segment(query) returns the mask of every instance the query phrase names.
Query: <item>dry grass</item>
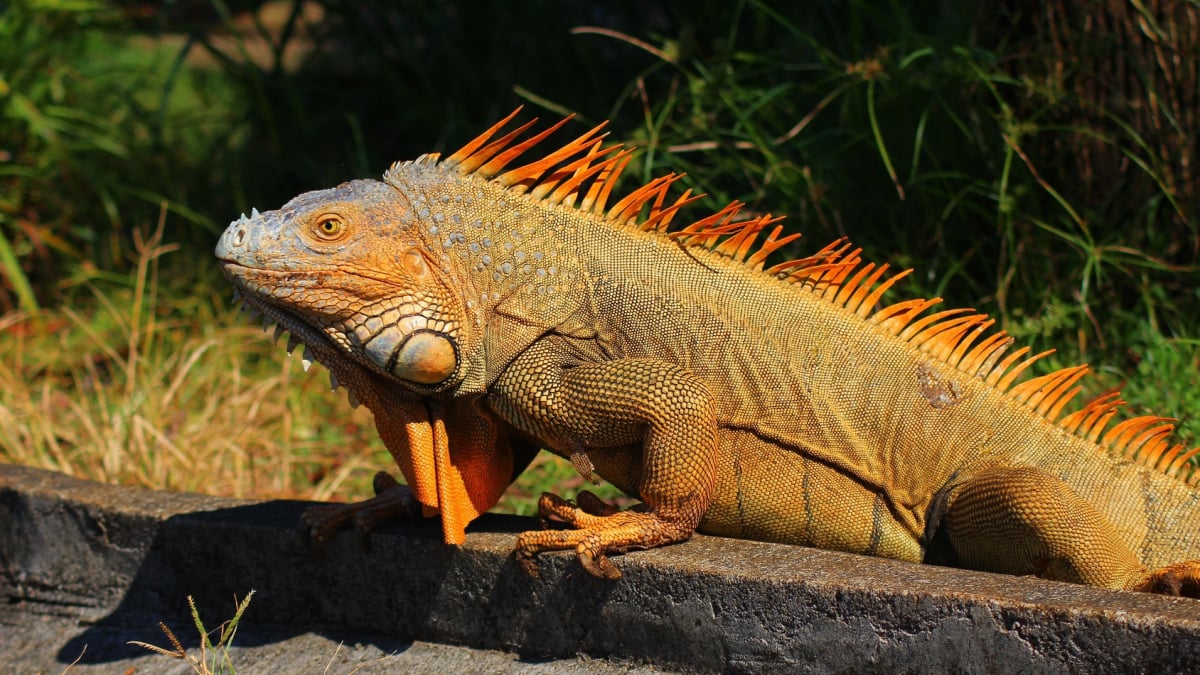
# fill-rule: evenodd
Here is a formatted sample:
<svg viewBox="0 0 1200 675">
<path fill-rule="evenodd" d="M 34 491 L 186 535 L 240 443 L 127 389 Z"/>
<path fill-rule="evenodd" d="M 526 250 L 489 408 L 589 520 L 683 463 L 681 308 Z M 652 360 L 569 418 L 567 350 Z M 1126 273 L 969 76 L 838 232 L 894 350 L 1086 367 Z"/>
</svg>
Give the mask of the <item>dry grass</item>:
<svg viewBox="0 0 1200 675">
<path fill-rule="evenodd" d="M 352 411 L 342 395 L 329 392 L 326 377 L 318 368 L 306 373 L 230 307 L 212 291 L 176 302 L 164 302 L 157 284 L 159 261 L 174 250 L 157 236 L 140 242 L 137 272 L 130 284 L 111 290 L 93 286 L 88 307 L 30 314 L 15 313 L 0 317 L 0 459 L 100 481 L 241 497 L 353 498 L 369 491 L 370 476 L 391 461 L 376 438 L 369 411 Z"/>
<path fill-rule="evenodd" d="M 371 495 L 371 478 L 377 470 L 399 473 L 377 436 L 369 410 L 350 408 L 343 393 L 329 391 L 327 373 L 318 366 L 306 372 L 250 320 L 227 303 L 226 288 L 161 289 L 158 282 L 160 262 L 183 254 L 162 243 L 160 233 L 137 241 L 137 271 L 123 284 L 92 282 L 85 302 L 34 315 L 18 312 L 0 316 L 0 461 L 45 468 L 96 481 L 246 498 L 290 498 L 352 501 Z M 495 509 L 502 512 L 532 514 L 541 491 L 552 490 L 571 496 L 584 482 L 565 461 L 544 452 Z M 608 499 L 620 493 L 606 484 L 596 491 Z"/>
</svg>

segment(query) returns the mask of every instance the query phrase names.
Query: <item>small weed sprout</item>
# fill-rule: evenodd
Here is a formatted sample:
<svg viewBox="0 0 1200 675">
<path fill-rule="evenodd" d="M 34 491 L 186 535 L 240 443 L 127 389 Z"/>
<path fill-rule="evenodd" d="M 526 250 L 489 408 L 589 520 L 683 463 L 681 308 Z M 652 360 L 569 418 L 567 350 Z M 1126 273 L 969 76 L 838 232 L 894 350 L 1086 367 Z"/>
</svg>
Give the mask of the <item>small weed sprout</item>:
<svg viewBox="0 0 1200 675">
<path fill-rule="evenodd" d="M 215 675 L 219 673 L 227 673 L 235 675 L 236 671 L 232 662 L 229 651 L 239 623 L 255 592 L 251 590 L 237 605 L 235 613 L 232 618 L 222 623 L 219 628 L 219 636 L 215 645 L 209 638 L 210 633 L 202 622 L 192 596 L 188 596 L 187 600 L 194 623 L 200 637 L 199 657 L 190 655 L 170 627 L 163 622 L 158 624 L 173 648 L 169 649 L 141 641 L 129 641 L 128 644 L 135 645 L 165 656 L 184 661 L 190 665 L 193 671 L 199 675 Z"/>
</svg>

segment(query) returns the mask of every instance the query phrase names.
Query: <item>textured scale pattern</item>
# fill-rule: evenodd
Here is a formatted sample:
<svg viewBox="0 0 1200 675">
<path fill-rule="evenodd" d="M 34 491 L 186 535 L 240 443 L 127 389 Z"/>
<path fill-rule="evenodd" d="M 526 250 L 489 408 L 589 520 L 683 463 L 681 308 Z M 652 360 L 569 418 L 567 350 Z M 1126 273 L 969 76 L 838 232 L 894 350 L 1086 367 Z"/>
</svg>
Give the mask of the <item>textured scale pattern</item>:
<svg viewBox="0 0 1200 675">
<path fill-rule="evenodd" d="M 764 271 L 769 275 L 800 285 L 923 349 L 943 364 L 980 378 L 1054 422 L 1082 388 L 1074 385 L 1088 372 L 1087 366 L 1070 367 L 1013 385 L 1030 365 L 1053 351 L 1030 355 L 1026 346 L 997 363 L 1013 341 L 1000 330 L 977 342 L 995 322 L 988 316 L 957 308 L 915 319 L 942 299 L 915 299 L 896 303 L 870 313 L 886 290 L 912 270 L 883 278 L 889 266 L 860 262 L 859 252 L 843 240 L 837 240 L 812 256 L 780 263 Z M 663 232 L 689 246 L 704 246 L 761 271 L 767 256 L 801 237 L 799 233 L 780 238 L 782 227 L 776 227 L 756 250 L 755 243 L 764 228 L 783 219 L 768 215 L 749 220 L 735 220 L 744 204 L 736 202 L 674 233 L 666 230 L 677 209 L 698 199 L 686 193 L 665 210 L 662 206 L 668 188 L 680 175 L 663 176 L 636 190 L 606 212 L 605 203 L 628 160 L 629 151 L 616 144 L 601 150 L 603 123 L 557 151 L 497 177 L 495 182 L 524 191 L 536 186 L 531 196 L 551 204 L 572 203 L 587 179 L 595 178 L 580 208 L 604 216 L 608 221 L 648 231 Z M 1123 400 L 1111 393 L 1066 416 L 1059 424 L 1120 455 L 1196 485 L 1200 482 L 1200 472 L 1188 460 L 1200 451 L 1168 442 L 1174 427 L 1170 418 L 1146 416 L 1124 420 L 1099 439 Z M 562 126 L 570 117 L 517 145 L 512 142 L 537 121 L 531 121 L 479 150 L 482 145 L 520 113 L 519 109 L 447 159 L 445 163 L 465 174 L 475 173 L 489 178 Z M 546 171 L 587 148 L 588 152 L 541 182 L 537 181 Z M 639 222 L 635 217 L 650 203 L 649 214 Z M 565 180 L 564 184 L 548 198 L 547 194 Z M 481 164 L 507 148 L 495 160 Z"/>
<path fill-rule="evenodd" d="M 447 543 L 461 543 L 467 523 L 491 506 L 538 446 L 567 457 L 583 476 L 601 475 L 644 502 L 633 510 L 617 511 L 584 492 L 576 504 L 548 494 L 539 503 L 543 517 L 564 521 L 571 529 L 527 532 L 518 539 L 517 558 L 532 573 L 539 551 L 573 548 L 586 570 L 603 577 L 620 575 L 606 554 L 682 541 L 694 531 L 818 546 L 914 561 L 931 560 L 1118 588 L 1194 594 L 1200 587 L 1200 474 L 1188 460 L 1197 452 L 1170 442 L 1171 420 L 1147 416 L 1113 423 L 1120 396 L 1107 394 L 1070 412 L 1088 368 L 1080 365 L 1033 378 L 1025 374 L 1042 355 L 1019 347 L 985 315 L 961 308 L 932 312 L 938 298 L 882 303 L 883 294 L 908 273 L 861 260 L 859 249 L 840 239 L 805 257 L 773 263 L 768 258 L 796 241 L 771 214 L 741 220 L 738 202 L 688 225 L 673 225 L 680 211 L 700 196 L 669 197 L 679 175 L 665 175 L 620 196 L 615 189 L 633 150 L 606 142 L 603 123 L 540 157 L 531 152 L 571 119 L 533 134 L 534 120 L 508 131 L 518 110 L 445 159 L 432 154 L 391 166 L 382 182 L 360 181 L 300 196 L 281 209 L 231 223 L 216 252 L 244 300 L 292 334 L 371 412 L 409 487 L 380 480 L 376 500 L 338 509 L 322 508 L 307 519 L 322 539 L 351 517 L 368 526 L 385 516 L 416 511 L 441 517 Z"/>
</svg>

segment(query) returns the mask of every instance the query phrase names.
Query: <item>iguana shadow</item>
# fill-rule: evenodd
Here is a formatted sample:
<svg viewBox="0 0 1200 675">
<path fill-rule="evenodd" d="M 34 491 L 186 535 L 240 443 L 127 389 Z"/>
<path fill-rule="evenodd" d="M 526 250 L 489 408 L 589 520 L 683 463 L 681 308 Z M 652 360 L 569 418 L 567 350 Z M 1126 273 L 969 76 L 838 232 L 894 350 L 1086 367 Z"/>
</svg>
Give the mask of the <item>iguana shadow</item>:
<svg viewBox="0 0 1200 675">
<path fill-rule="evenodd" d="M 221 623 L 233 617 L 237 601 L 254 589 L 253 599 L 240 621 L 234 644 L 242 648 L 277 643 L 307 632 L 340 642 L 373 645 L 385 653 L 403 652 L 417 639 L 505 648 L 509 632 L 529 633 L 542 618 L 538 603 L 529 603 L 530 580 L 507 556 L 515 533 L 535 526 L 533 519 L 490 515 L 474 523 L 469 532 L 484 534 L 486 545 L 461 548 L 443 545 L 437 521 L 388 525 L 364 538 L 352 531 L 340 532 L 324 549 L 315 548 L 299 525 L 301 513 L 311 502 L 273 501 L 173 515 L 161 521 L 119 603 L 112 611 L 63 643 L 56 654 L 59 663 L 97 664 L 147 656 L 160 658 L 142 647 L 128 644 L 132 639 L 172 649 L 158 624 L 163 621 L 193 655 L 201 640 L 188 610 L 190 595 L 214 642 Z M 594 587 L 592 592 L 574 592 L 576 598 L 596 597 L 585 605 L 595 609 L 606 588 L 580 571 L 585 586 Z M 473 613 L 473 620 L 458 620 L 458 613 Z M 525 618 L 530 631 L 512 624 Z M 583 619 L 599 620 L 599 614 L 585 613 Z M 495 619 L 480 622 L 480 612 Z"/>
</svg>

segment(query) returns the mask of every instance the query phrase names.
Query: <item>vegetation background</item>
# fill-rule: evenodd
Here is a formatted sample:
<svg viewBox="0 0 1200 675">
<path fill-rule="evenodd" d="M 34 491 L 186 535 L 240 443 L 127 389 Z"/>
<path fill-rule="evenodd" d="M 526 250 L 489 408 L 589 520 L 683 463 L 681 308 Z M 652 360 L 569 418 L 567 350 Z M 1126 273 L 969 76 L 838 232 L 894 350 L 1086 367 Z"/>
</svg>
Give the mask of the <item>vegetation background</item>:
<svg viewBox="0 0 1200 675">
<path fill-rule="evenodd" d="M 936 0 L 493 2 L 397 2 L 334 0 L 13 0 L 0 2 L 0 459 L 101 480 L 239 496 L 352 499 L 367 494 L 373 471 L 392 468 L 368 417 L 329 391 L 319 368 L 306 374 L 233 306 L 210 251 L 224 225 L 252 207 L 274 208 L 298 193 L 358 177 L 378 177 L 392 160 L 453 149 L 518 105 L 546 119 L 577 111 L 581 125 L 611 117 L 613 136 L 640 147 L 633 178 L 686 170 L 686 186 L 710 194 L 705 210 L 739 198 L 755 210 L 788 215 L 788 227 L 807 234 L 792 256 L 847 234 L 873 259 L 918 269 L 891 297 L 934 295 L 988 312 L 1026 345 L 1060 350 L 1042 370 L 1086 360 L 1097 368 L 1084 397 L 1123 387 L 1132 415 L 1151 411 L 1180 418 L 1183 442 L 1198 444 L 1200 399 L 1200 146 L 1200 5 L 1194 0 Z M 533 494 L 580 484 L 569 465 L 546 458 L 511 493 L 502 508 L 528 513 Z"/>
</svg>

